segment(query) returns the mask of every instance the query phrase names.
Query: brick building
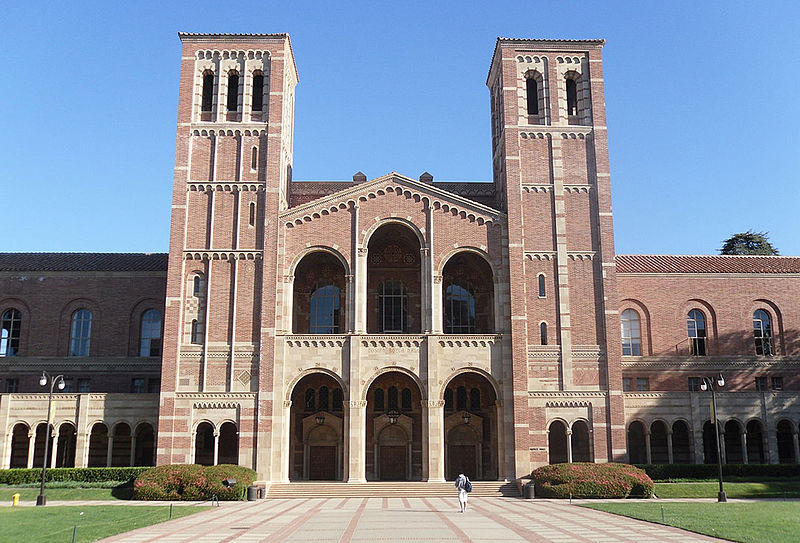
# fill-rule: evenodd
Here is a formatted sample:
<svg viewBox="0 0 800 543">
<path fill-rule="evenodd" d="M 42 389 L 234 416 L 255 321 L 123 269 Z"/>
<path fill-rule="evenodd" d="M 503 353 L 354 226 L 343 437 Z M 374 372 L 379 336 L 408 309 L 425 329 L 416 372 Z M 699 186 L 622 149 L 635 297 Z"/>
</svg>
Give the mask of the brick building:
<svg viewBox="0 0 800 543">
<path fill-rule="evenodd" d="M 492 121 L 492 182 L 437 183 L 428 172 L 413 179 L 392 171 L 371 181 L 358 171 L 351 182 L 292 181 L 294 92 L 298 78 L 288 34 L 228 35 L 183 34 L 170 255 L 0 254 L 0 388 L 0 467 L 38 465 L 44 460 L 46 398 L 37 382 L 42 369 L 67 376 L 67 388 L 55 396 L 52 465 L 118 465 L 158 463 L 237 463 L 255 468 L 264 480 L 443 480 L 463 471 L 475 479 L 514 479 L 545 463 L 566 461 L 715 462 L 714 434 L 701 378 L 725 375 L 718 397 L 725 462 L 797 462 L 800 415 L 800 257 L 615 255 L 600 40 L 498 39 L 488 75 Z"/>
</svg>

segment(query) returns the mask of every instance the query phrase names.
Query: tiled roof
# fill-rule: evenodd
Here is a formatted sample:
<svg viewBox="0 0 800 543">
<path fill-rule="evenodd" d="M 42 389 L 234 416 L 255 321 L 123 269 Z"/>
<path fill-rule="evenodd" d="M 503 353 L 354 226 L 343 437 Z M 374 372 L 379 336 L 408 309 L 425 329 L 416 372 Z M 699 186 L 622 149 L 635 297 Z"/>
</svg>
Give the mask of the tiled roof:
<svg viewBox="0 0 800 543">
<path fill-rule="evenodd" d="M 167 271 L 168 254 L 164 253 L 0 253 L 0 271 L 28 272 L 41 271 L 114 271 Z"/>
<path fill-rule="evenodd" d="M 770 273 L 775 274 L 788 273 L 800 273 L 800 256 L 734 256 L 712 255 L 616 255 L 616 267 L 618 273 L 697 273 L 701 274 L 730 273 Z"/>
</svg>

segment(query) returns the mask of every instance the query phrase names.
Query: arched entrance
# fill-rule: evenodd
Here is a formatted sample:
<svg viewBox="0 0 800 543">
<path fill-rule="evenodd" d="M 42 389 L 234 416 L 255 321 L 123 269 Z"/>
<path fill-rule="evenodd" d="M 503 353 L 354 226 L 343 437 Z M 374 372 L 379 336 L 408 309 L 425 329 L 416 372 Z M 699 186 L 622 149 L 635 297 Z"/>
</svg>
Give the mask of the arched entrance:
<svg viewBox="0 0 800 543">
<path fill-rule="evenodd" d="M 131 466 L 131 448 L 132 438 L 130 426 L 124 422 L 120 422 L 115 425 L 113 429 L 111 466 L 116 467 Z"/>
<path fill-rule="evenodd" d="M 194 464 L 209 466 L 214 464 L 214 429 L 211 423 L 207 422 L 202 422 L 197 426 L 195 438 L 195 453 Z"/>
<path fill-rule="evenodd" d="M 290 445 L 289 476 L 290 480 L 343 480 L 344 419 L 343 404 L 344 395 L 342 387 L 333 376 L 321 372 L 316 372 L 305 376 L 297 382 L 292 391 L 290 411 Z"/>
<path fill-rule="evenodd" d="M 779 463 L 796 463 L 795 452 L 793 439 L 793 426 L 791 422 L 785 419 L 778 422 L 776 429 L 777 446 Z"/>
<path fill-rule="evenodd" d="M 497 397 L 494 388 L 487 378 L 477 372 L 469 371 L 455 376 L 446 386 L 444 392 L 445 475 L 447 479 L 454 480 L 460 472 L 475 480 L 498 480 L 498 460 Z"/>
<path fill-rule="evenodd" d="M 562 420 L 554 420 L 550 425 L 548 429 L 548 440 L 549 464 L 565 463 L 569 461 L 567 432 L 567 426 Z"/>
<path fill-rule="evenodd" d="M 89 446 L 87 467 L 107 467 L 108 437 L 108 428 L 103 422 L 98 422 L 92 426 L 89 439 Z"/>
<path fill-rule="evenodd" d="M 724 458 L 726 463 L 737 464 L 743 463 L 743 438 L 740 424 L 734 420 L 728 420 L 724 426 L 724 439 L 725 453 Z"/>
<path fill-rule="evenodd" d="M 583 420 L 576 420 L 572 426 L 571 442 L 572 462 L 592 462 L 591 443 L 590 434 L 587 422 Z"/>
<path fill-rule="evenodd" d="M 662 421 L 658 420 L 651 423 L 650 433 L 651 463 L 656 464 L 669 464 L 667 425 Z"/>
<path fill-rule="evenodd" d="M 10 458 L 10 468 L 27 468 L 30 442 L 28 437 L 29 429 L 27 425 L 23 423 L 18 423 L 14 425 L 12 432 Z"/>
<path fill-rule="evenodd" d="M 418 386 L 412 377 L 400 371 L 392 371 L 382 374 L 373 380 L 367 392 L 366 425 L 366 479 L 371 480 L 422 480 L 422 421 L 421 404 L 422 396 Z"/>
<path fill-rule="evenodd" d="M 704 463 L 709 464 L 717 463 L 718 454 L 717 435 L 715 438 L 716 429 L 716 425 L 710 421 L 706 421 L 703 426 L 703 437 L 704 459 Z"/>
<path fill-rule="evenodd" d="M 46 444 L 45 439 L 49 440 L 49 444 L 47 444 L 48 455 L 47 462 L 47 466 L 51 467 L 53 439 L 53 435 L 49 430 L 48 424 L 43 422 L 37 425 L 36 429 L 34 450 L 33 467 L 38 468 L 42 466 L 45 459 L 45 448 Z"/>
<path fill-rule="evenodd" d="M 155 465 L 155 433 L 151 424 L 147 423 L 143 423 L 136 427 L 135 442 L 134 466 L 151 466 Z"/>
<path fill-rule="evenodd" d="M 60 425 L 58 432 L 58 438 L 56 456 L 56 463 L 55 467 L 74 467 L 75 463 L 76 445 L 76 432 L 75 427 L 72 423 L 66 422 Z"/>
<path fill-rule="evenodd" d="M 491 267 L 482 257 L 474 253 L 465 251 L 452 256 L 447 262 L 443 270 L 442 292 L 443 298 L 443 330 L 445 334 L 469 334 L 474 333 L 485 334 L 493 332 L 494 326 L 493 276 Z"/>
<path fill-rule="evenodd" d="M 627 443 L 629 462 L 631 464 L 643 464 L 647 463 L 647 459 L 645 433 L 644 425 L 639 421 L 634 421 L 629 424 L 627 435 Z"/>
<path fill-rule="evenodd" d="M 764 451 L 764 435 L 761 423 L 757 420 L 750 420 L 746 426 L 746 440 L 748 463 L 762 464 L 766 462 Z"/>
<path fill-rule="evenodd" d="M 295 270 L 293 285 L 293 330 L 295 334 L 337 334 L 346 332 L 346 291 L 345 270 L 340 260 L 331 253 L 324 251 L 315 251 L 305 256 L 297 266 Z"/>
<path fill-rule="evenodd" d="M 231 464 L 238 465 L 239 461 L 238 454 L 238 433 L 236 425 L 232 422 L 228 421 L 220 425 L 218 447 L 219 447 L 217 464 Z"/>
<path fill-rule="evenodd" d="M 673 462 L 680 464 L 687 464 L 691 462 L 691 439 L 688 424 L 682 420 L 676 420 L 672 426 L 672 438 Z"/>
</svg>

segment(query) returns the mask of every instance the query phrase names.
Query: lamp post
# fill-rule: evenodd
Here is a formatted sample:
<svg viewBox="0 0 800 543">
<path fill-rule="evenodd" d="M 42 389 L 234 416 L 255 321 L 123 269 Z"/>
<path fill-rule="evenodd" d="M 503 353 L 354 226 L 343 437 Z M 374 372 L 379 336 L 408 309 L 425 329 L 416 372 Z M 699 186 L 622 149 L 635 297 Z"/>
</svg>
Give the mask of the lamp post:
<svg viewBox="0 0 800 543">
<path fill-rule="evenodd" d="M 40 506 L 46 505 L 45 488 L 46 467 L 49 455 L 49 446 L 51 434 L 51 414 L 54 389 L 57 387 L 61 392 L 65 387 L 65 383 L 63 375 L 58 375 L 53 377 L 44 370 L 38 384 L 45 387 L 49 381 L 50 385 L 47 414 L 47 421 L 45 435 L 45 445 L 40 488 L 40 492 L 35 505 Z"/>
<path fill-rule="evenodd" d="M 718 502 L 727 502 L 727 497 L 724 491 L 723 486 L 720 437 L 719 424 L 715 397 L 714 380 L 708 377 L 703 377 L 700 386 L 702 391 L 710 390 L 712 398 L 712 413 L 714 425 L 717 450 L 718 478 L 719 483 Z M 725 382 L 721 372 L 716 379 L 716 384 L 721 388 L 724 386 Z"/>
</svg>

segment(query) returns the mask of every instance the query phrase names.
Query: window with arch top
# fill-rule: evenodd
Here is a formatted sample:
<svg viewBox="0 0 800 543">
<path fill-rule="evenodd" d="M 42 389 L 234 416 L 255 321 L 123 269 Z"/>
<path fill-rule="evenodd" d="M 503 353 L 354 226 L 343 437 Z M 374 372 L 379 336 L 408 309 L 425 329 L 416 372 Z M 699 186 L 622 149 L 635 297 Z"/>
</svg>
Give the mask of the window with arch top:
<svg viewBox="0 0 800 543">
<path fill-rule="evenodd" d="M 566 81 L 567 113 L 571 116 L 578 114 L 578 103 L 577 84 L 576 80 L 571 78 L 567 78 Z"/>
<path fill-rule="evenodd" d="M 91 331 L 92 323 L 92 313 L 87 309 L 83 308 L 75 311 L 72 316 L 69 355 L 82 357 L 89 356 L 90 350 Z"/>
<path fill-rule="evenodd" d="M 753 329 L 756 353 L 757 355 L 766 356 L 770 356 L 774 355 L 773 335 L 770 316 L 768 312 L 762 309 L 759 309 L 754 312 L 753 319 Z"/>
<path fill-rule="evenodd" d="M 539 90 L 537 81 L 532 77 L 526 77 L 526 93 L 527 111 L 528 115 L 539 115 Z"/>
<path fill-rule="evenodd" d="M 446 288 L 445 297 L 445 334 L 475 333 L 475 299 L 470 288 L 456 284 L 451 284 Z"/>
<path fill-rule="evenodd" d="M 258 166 L 258 148 L 254 145 L 251 150 L 251 170 L 257 170 Z"/>
<path fill-rule="evenodd" d="M 538 274 L 538 295 L 541 299 L 546 297 L 546 279 L 544 274 Z"/>
<path fill-rule="evenodd" d="M 256 212 L 256 206 L 255 202 L 251 202 L 249 205 L 249 226 L 255 226 Z"/>
<path fill-rule="evenodd" d="M 690 351 L 693 356 L 706 356 L 707 352 L 706 337 L 707 339 L 706 318 L 702 311 L 693 308 L 687 315 L 687 323 Z"/>
<path fill-rule="evenodd" d="M 17 356 L 20 341 L 21 315 L 20 311 L 14 308 L 7 310 L 3 313 L 0 331 L 0 357 L 10 357 Z"/>
<path fill-rule="evenodd" d="M 540 325 L 540 344 L 542 345 L 546 345 L 548 344 L 547 339 L 547 325 L 545 322 L 541 322 Z"/>
<path fill-rule="evenodd" d="M 201 295 L 202 291 L 202 280 L 200 276 L 199 275 L 195 275 L 193 279 L 193 294 L 195 297 L 199 297 Z"/>
<path fill-rule="evenodd" d="M 200 327 L 198 322 L 196 319 L 191 321 L 190 340 L 192 344 L 203 344 L 203 339 L 201 333 Z"/>
<path fill-rule="evenodd" d="M 214 81 L 214 74 L 208 70 L 203 76 L 201 109 L 202 112 L 211 112 L 213 107 Z"/>
<path fill-rule="evenodd" d="M 635 310 L 627 309 L 621 313 L 621 333 L 623 356 L 641 356 L 641 331 L 639 314 Z"/>
<path fill-rule="evenodd" d="M 162 316 L 161 312 L 155 309 L 150 309 L 142 313 L 140 331 L 140 342 L 139 357 L 157 357 L 161 355 L 162 335 Z"/>
<path fill-rule="evenodd" d="M 252 111 L 262 111 L 263 107 L 264 80 L 264 76 L 259 70 L 253 73 L 252 94 Z"/>
<path fill-rule="evenodd" d="M 310 301 L 311 305 L 310 310 L 310 333 L 315 334 L 333 334 L 339 332 L 340 296 L 340 292 L 339 288 L 333 285 L 319 286 L 312 294 Z"/>
<path fill-rule="evenodd" d="M 230 112 L 234 112 L 238 110 L 239 98 L 239 73 L 234 71 L 229 73 L 228 77 L 227 96 L 227 110 Z"/>
</svg>

